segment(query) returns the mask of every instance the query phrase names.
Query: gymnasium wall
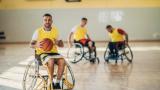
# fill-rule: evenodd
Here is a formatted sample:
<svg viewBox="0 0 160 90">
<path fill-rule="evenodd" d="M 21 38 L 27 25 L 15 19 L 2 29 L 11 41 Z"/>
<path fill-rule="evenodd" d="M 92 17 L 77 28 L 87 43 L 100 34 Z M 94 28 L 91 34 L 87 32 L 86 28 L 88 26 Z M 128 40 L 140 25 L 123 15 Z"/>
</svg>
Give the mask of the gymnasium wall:
<svg viewBox="0 0 160 90">
<path fill-rule="evenodd" d="M 127 31 L 131 40 L 160 40 L 160 17 L 159 19 L 160 13 L 160 1 L 158 0 L 84 0 L 80 3 L 67 3 L 63 0 L 48 0 L 44 1 L 42 0 L 38 1 L 34 0 L 1 0 L 0 5 L 0 31 L 5 31 L 7 39 L 1 42 L 26 42 L 30 41 L 32 34 L 36 28 L 40 27 L 42 24 L 42 15 L 45 13 L 51 13 L 53 16 L 54 24 L 59 28 L 61 37 L 60 38 L 66 41 L 66 39 L 70 31 L 73 26 L 79 23 L 80 19 L 80 18 L 84 16 L 88 18 L 89 20 L 87 27 L 88 27 L 89 33 L 94 40 L 99 41 L 103 41 L 108 39 L 105 29 L 106 24 L 111 24 L 116 27 L 120 27 Z"/>
</svg>

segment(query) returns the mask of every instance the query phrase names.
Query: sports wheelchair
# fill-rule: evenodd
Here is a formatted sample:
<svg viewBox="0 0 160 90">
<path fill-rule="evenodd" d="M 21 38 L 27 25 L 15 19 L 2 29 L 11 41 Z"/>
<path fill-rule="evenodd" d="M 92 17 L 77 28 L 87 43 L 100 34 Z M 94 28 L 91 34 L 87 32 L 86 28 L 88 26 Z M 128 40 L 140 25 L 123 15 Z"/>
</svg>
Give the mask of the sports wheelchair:
<svg viewBox="0 0 160 90">
<path fill-rule="evenodd" d="M 48 75 L 48 70 L 47 72 L 45 67 L 44 69 L 44 65 L 43 67 L 41 61 L 39 61 L 39 60 L 35 58 L 31 60 L 26 67 L 23 78 L 22 87 L 23 85 L 23 90 L 54 90 L 54 88 L 50 87 L 48 87 L 48 79 L 50 79 Z M 63 90 L 69 90 L 73 89 L 75 84 L 75 80 L 73 72 L 69 64 L 66 61 L 66 63 L 63 75 L 61 81 L 60 80 L 61 88 Z M 57 73 L 54 72 L 54 79 L 58 78 L 57 77 Z M 54 68 L 55 70 L 53 71 L 57 71 L 58 68 L 59 67 L 55 65 Z"/>
<path fill-rule="evenodd" d="M 131 63 L 133 59 L 133 53 L 129 45 L 130 44 L 124 44 L 120 47 L 117 47 L 118 53 L 118 55 L 114 55 L 117 53 L 111 53 L 109 49 L 109 43 L 104 53 L 104 59 L 108 64 L 109 60 L 115 60 L 115 62 L 116 64 L 118 60 L 122 60 L 122 63 L 124 59 L 126 59 Z"/>
<path fill-rule="evenodd" d="M 76 63 L 84 59 L 91 62 L 91 63 L 95 63 L 97 60 L 98 64 L 100 61 L 98 57 L 97 56 L 96 47 L 94 50 L 90 55 L 89 48 L 88 46 L 85 46 L 80 43 L 74 43 L 73 47 L 69 48 L 68 52 L 68 56 L 69 60 L 73 63 Z"/>
</svg>

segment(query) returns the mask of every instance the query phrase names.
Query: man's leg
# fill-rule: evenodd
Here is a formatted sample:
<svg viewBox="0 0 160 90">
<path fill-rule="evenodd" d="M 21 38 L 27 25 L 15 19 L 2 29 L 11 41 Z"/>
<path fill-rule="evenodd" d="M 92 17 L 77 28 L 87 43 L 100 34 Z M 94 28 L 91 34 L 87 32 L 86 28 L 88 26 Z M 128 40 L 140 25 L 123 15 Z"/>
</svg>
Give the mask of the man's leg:
<svg viewBox="0 0 160 90">
<path fill-rule="evenodd" d="M 96 58 L 94 54 L 96 54 L 92 52 L 95 52 L 96 48 L 95 46 L 95 42 L 92 41 L 88 41 L 88 43 L 89 55 L 92 61 L 93 60 Z"/>
<path fill-rule="evenodd" d="M 116 42 L 115 45 L 115 56 L 118 57 L 118 53 L 120 44 L 120 42 Z"/>
<path fill-rule="evenodd" d="M 108 46 L 111 54 L 114 54 L 114 43 L 113 42 L 109 42 Z"/>
<path fill-rule="evenodd" d="M 57 61 L 58 67 L 58 75 L 57 80 L 61 80 L 64 70 L 65 64 L 65 60 L 62 58 Z"/>
<path fill-rule="evenodd" d="M 61 81 L 64 70 L 65 64 L 65 60 L 62 58 L 61 58 L 57 60 L 58 69 L 57 73 L 58 73 L 56 81 L 54 88 L 56 89 L 60 89 L 61 88 L 60 85 L 60 81 Z"/>
<path fill-rule="evenodd" d="M 95 42 L 93 41 L 88 41 L 88 44 L 91 54 L 94 50 L 95 52 Z"/>
<path fill-rule="evenodd" d="M 51 85 L 53 80 L 54 67 L 54 59 L 50 59 L 47 63 L 48 72 L 50 80 L 49 78 L 48 81 L 49 79 L 48 83 L 49 81 Z"/>
</svg>

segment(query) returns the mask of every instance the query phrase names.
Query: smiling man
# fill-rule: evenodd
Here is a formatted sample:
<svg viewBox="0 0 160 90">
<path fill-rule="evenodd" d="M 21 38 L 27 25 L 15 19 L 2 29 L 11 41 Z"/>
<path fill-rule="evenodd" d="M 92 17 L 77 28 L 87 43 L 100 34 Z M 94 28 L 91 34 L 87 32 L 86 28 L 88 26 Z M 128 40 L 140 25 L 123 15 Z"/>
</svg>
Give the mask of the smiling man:
<svg viewBox="0 0 160 90">
<path fill-rule="evenodd" d="M 61 42 L 61 40 L 58 40 L 59 33 L 57 29 L 54 25 L 52 27 L 53 19 L 52 21 L 52 17 L 49 13 L 43 15 L 43 26 L 36 30 L 35 33 L 34 33 L 30 44 L 32 48 L 34 48 L 36 52 L 36 56 L 43 64 L 47 65 L 48 68 L 50 73 L 49 74 L 50 77 L 52 81 L 53 81 L 54 65 L 55 64 L 59 65 L 58 66 L 58 72 L 57 70 L 58 76 L 55 83 L 54 82 L 50 83 L 49 85 L 53 84 L 54 89 L 58 89 L 62 88 L 60 86 L 60 81 L 62 77 L 63 71 L 64 71 L 65 61 L 63 57 L 58 53 L 57 46 L 61 46 L 57 43 Z M 48 38 L 52 40 L 54 44 L 53 45 L 53 46 L 51 50 L 46 52 L 45 50 L 44 52 L 42 48 L 41 48 L 43 44 L 42 40 L 45 38 Z"/>
</svg>

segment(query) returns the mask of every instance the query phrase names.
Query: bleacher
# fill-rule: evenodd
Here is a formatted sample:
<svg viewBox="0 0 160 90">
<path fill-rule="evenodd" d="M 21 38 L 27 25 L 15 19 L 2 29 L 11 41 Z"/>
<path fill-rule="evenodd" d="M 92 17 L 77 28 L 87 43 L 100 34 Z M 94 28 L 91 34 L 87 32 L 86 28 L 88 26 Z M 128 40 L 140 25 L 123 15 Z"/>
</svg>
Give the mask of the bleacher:
<svg viewBox="0 0 160 90">
<path fill-rule="evenodd" d="M 0 31 L 0 40 L 6 39 L 5 34 L 3 31 Z"/>
</svg>

